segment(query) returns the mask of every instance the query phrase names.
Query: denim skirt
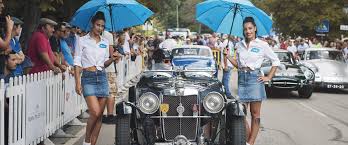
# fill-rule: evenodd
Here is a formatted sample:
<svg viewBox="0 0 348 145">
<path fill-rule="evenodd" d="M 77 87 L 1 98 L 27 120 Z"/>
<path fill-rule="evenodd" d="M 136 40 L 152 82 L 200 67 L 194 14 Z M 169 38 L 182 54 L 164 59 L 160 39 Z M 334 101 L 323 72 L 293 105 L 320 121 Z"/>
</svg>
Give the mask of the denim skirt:
<svg viewBox="0 0 348 145">
<path fill-rule="evenodd" d="M 246 103 L 251 102 L 262 101 L 266 99 L 266 95 L 265 86 L 263 82 L 259 82 L 257 79 L 261 76 L 261 74 L 260 70 L 255 70 L 253 71 L 238 71 L 238 94 L 241 102 L 245 102 Z"/>
<path fill-rule="evenodd" d="M 82 72 L 81 81 L 82 89 L 84 97 L 92 96 L 101 97 L 108 97 L 109 95 L 109 89 L 107 77 L 105 70 L 99 71 L 89 71 L 83 70 Z"/>
</svg>

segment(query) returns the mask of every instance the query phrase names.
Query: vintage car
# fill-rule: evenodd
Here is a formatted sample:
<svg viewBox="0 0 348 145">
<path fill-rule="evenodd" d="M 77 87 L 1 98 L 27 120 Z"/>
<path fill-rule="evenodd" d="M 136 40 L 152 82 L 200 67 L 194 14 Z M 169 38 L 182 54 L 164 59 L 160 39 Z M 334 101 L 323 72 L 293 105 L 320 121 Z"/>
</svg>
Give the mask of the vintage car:
<svg viewBox="0 0 348 145">
<path fill-rule="evenodd" d="M 331 48 L 308 48 L 310 49 L 306 49 L 301 61 L 302 64 L 307 66 L 311 68 L 315 73 L 315 86 L 317 87 L 333 89 L 343 89 L 348 87 L 348 65 L 344 58 L 344 56 L 342 52 L 338 50 Z"/>
<path fill-rule="evenodd" d="M 274 51 L 278 57 L 281 62 L 281 64 L 278 68 L 275 75 L 270 82 L 265 82 L 266 90 L 267 94 L 271 94 L 275 89 L 279 90 L 292 91 L 298 91 L 299 96 L 305 98 L 310 98 L 312 94 L 314 86 L 314 81 L 315 75 L 313 71 L 308 67 L 298 63 L 297 62 L 294 58 L 293 54 L 290 52 L 284 50 L 276 49 L 278 50 L 274 50 Z M 271 61 L 267 60 L 263 62 L 261 70 L 266 76 L 268 74 L 271 68 Z"/>
<path fill-rule="evenodd" d="M 221 82 L 219 82 L 215 75 L 216 71 L 216 64 L 213 57 L 210 48 L 203 46 L 192 46 L 190 45 L 172 49 L 172 69 L 168 70 L 149 70 L 144 72 L 137 83 L 135 87 L 130 88 L 129 99 L 117 105 L 116 109 L 118 117 L 116 128 L 116 145 L 128 145 L 132 144 L 147 145 L 207 145 L 245 145 L 246 143 L 244 118 L 245 114 L 244 106 L 235 98 L 227 98 Z"/>
</svg>

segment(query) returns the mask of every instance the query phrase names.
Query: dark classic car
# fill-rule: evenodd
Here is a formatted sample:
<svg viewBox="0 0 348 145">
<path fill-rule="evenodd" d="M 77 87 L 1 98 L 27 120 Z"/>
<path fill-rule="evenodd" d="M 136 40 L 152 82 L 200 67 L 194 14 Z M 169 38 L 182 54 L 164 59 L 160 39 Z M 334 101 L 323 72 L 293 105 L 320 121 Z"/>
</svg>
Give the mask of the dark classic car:
<svg viewBox="0 0 348 145">
<path fill-rule="evenodd" d="M 297 62 L 294 58 L 291 52 L 290 52 L 283 50 L 277 50 L 279 49 L 275 50 L 274 51 L 278 57 L 281 62 L 281 64 L 278 68 L 275 75 L 270 82 L 265 82 L 266 90 L 268 94 L 271 94 L 274 89 L 290 91 L 298 91 L 299 96 L 305 98 L 310 98 L 312 94 L 314 85 L 314 81 L 315 75 L 313 71 L 308 67 L 298 63 Z M 271 62 L 267 59 L 262 65 L 261 71 L 266 75 L 268 74 L 271 68 Z"/>
<path fill-rule="evenodd" d="M 173 145 L 245 145 L 246 143 L 244 118 L 245 112 L 244 106 L 235 98 L 227 98 L 224 89 L 222 85 L 215 76 L 216 70 L 216 64 L 213 57 L 210 48 L 203 46 L 192 46 L 190 45 L 172 49 L 172 70 L 149 70 L 144 72 L 136 86 L 130 89 L 128 100 L 117 105 L 117 109 L 118 118 L 116 128 L 116 136 L 115 140 L 117 145 L 128 145 L 132 144 L 149 145 L 160 144 Z"/>
</svg>

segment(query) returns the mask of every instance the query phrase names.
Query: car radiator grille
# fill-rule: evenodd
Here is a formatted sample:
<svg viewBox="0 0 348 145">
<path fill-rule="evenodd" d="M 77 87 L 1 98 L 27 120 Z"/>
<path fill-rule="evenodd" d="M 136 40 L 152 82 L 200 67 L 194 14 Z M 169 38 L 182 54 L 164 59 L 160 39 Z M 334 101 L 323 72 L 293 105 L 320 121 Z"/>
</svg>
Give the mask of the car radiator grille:
<svg viewBox="0 0 348 145">
<path fill-rule="evenodd" d="M 163 126 L 164 136 L 166 140 L 173 140 L 176 136 L 180 135 L 184 135 L 187 139 L 191 140 L 195 140 L 197 136 L 198 119 L 196 118 L 165 118 L 163 119 L 162 120 Z M 181 102 L 185 110 L 182 116 L 193 116 L 193 112 L 192 110 L 193 104 L 197 104 L 197 96 L 195 95 L 193 96 L 164 96 L 163 99 L 163 103 L 165 103 L 169 104 L 169 111 L 167 112 L 167 116 L 178 116 L 177 108 Z"/>
<path fill-rule="evenodd" d="M 278 81 L 273 81 L 273 85 L 276 87 L 283 88 L 296 88 L 298 84 L 298 82 L 294 80 L 280 80 Z"/>
</svg>

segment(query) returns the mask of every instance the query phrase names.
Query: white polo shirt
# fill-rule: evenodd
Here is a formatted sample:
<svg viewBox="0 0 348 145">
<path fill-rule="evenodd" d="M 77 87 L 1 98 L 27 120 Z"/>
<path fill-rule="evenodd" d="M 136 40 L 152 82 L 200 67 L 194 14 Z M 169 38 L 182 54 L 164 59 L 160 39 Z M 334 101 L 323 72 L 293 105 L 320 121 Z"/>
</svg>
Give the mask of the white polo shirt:
<svg viewBox="0 0 348 145">
<path fill-rule="evenodd" d="M 75 65 L 84 68 L 95 66 L 96 66 L 98 70 L 102 70 L 104 66 L 104 62 L 108 60 L 109 58 L 109 44 L 108 40 L 102 37 L 101 36 L 101 41 L 97 43 L 90 35 L 91 34 L 88 34 L 78 39 L 75 51 L 74 64 Z"/>
<path fill-rule="evenodd" d="M 272 66 L 279 66 L 280 62 L 277 56 L 274 52 L 269 46 L 268 43 L 256 38 L 255 40 L 251 41 L 248 49 L 245 40 L 241 41 L 236 44 L 237 51 L 237 55 L 238 67 L 240 68 L 244 67 L 248 67 L 253 70 L 258 69 L 260 69 L 262 64 L 265 59 L 269 59 L 272 63 Z"/>
</svg>

